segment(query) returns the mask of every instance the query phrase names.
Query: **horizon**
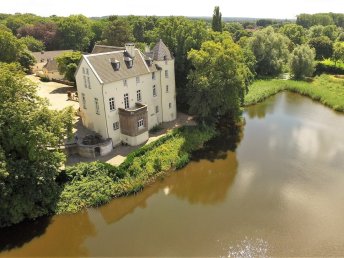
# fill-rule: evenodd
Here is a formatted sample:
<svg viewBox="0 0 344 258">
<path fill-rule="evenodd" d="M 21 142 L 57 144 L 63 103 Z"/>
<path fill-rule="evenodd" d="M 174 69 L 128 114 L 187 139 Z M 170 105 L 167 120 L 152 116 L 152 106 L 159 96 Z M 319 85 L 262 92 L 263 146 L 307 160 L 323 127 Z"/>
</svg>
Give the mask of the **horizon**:
<svg viewBox="0 0 344 258">
<path fill-rule="evenodd" d="M 309 4 L 310 0 L 290 0 L 283 6 L 280 1 L 268 0 L 261 0 L 259 3 L 254 0 L 247 0 L 236 2 L 225 0 L 211 0 L 203 2 L 176 0 L 161 4 L 161 1 L 155 0 L 146 0 L 145 2 L 138 0 L 131 0 L 130 5 L 124 0 L 114 0 L 110 1 L 104 0 L 98 0 L 96 6 L 91 2 L 85 2 L 81 0 L 60 0 L 56 2 L 49 2 L 41 0 L 4 0 L 0 9 L 0 13 L 10 14 L 21 13 L 30 13 L 44 17 L 48 17 L 53 15 L 62 16 L 67 16 L 77 14 L 81 14 L 88 17 L 104 17 L 112 15 L 125 16 L 133 15 L 136 16 L 183 16 L 193 18 L 211 18 L 215 6 L 219 6 L 223 18 L 271 19 L 286 19 L 291 20 L 296 19 L 296 16 L 302 13 L 314 14 L 315 13 L 338 13 L 338 10 L 344 10 L 344 2 L 341 0 L 312 0 L 312 5 Z M 112 13 L 109 9 L 113 9 Z M 197 10 L 194 6 L 197 5 Z"/>
</svg>

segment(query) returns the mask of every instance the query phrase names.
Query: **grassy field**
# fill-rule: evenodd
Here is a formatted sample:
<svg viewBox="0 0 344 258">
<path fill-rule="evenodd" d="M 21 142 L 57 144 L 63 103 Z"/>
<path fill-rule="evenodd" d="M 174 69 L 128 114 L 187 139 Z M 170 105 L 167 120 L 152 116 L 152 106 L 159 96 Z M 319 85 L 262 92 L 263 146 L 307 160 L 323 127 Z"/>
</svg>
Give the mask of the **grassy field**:
<svg viewBox="0 0 344 258">
<path fill-rule="evenodd" d="M 102 162 L 82 163 L 67 168 L 66 172 L 60 176 L 61 186 L 61 194 L 55 210 L 55 213 L 76 212 L 86 207 L 94 207 L 109 202 L 112 198 L 131 194 L 140 191 L 143 187 L 172 169 L 184 167 L 189 161 L 189 157 L 193 151 L 201 148 L 203 144 L 215 136 L 215 130 L 211 128 L 197 127 L 183 127 L 185 128 L 176 129 L 158 140 L 142 147 L 131 153 L 121 165 L 117 167 Z"/>
<path fill-rule="evenodd" d="M 262 101 L 268 97 L 277 93 L 281 91 L 286 90 L 298 93 L 302 95 L 307 96 L 337 111 L 344 112 L 344 79 L 337 78 L 331 75 L 322 75 L 318 77 L 315 77 L 312 82 L 301 81 L 285 80 L 274 79 L 268 80 L 258 80 L 253 83 L 250 88 L 248 93 L 245 97 L 244 106 L 252 105 L 258 103 Z"/>
</svg>

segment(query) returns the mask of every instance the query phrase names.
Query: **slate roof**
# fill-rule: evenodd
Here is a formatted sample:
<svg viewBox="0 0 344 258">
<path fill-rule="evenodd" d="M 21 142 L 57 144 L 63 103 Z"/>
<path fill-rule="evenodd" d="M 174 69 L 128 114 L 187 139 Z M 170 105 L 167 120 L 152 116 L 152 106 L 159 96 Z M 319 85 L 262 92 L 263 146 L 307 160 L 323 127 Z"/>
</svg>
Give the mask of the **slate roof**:
<svg viewBox="0 0 344 258">
<path fill-rule="evenodd" d="M 59 50 L 57 51 L 48 51 L 36 52 L 32 52 L 32 55 L 35 57 L 36 63 L 42 63 L 47 62 L 48 59 L 52 60 L 64 53 L 67 52 L 71 52 L 74 50 Z"/>
<path fill-rule="evenodd" d="M 104 53 L 116 51 L 125 50 L 125 48 L 123 47 L 110 46 L 104 45 L 95 45 L 91 53 L 92 54 L 100 53 Z"/>
<path fill-rule="evenodd" d="M 125 61 L 126 57 L 128 56 L 126 51 L 117 51 L 105 53 L 92 54 L 88 55 L 84 55 L 84 57 L 93 68 L 97 75 L 97 76 L 104 84 L 126 79 L 138 76 L 152 72 L 157 71 L 157 67 L 153 64 L 152 66 L 148 67 L 142 54 L 138 49 L 135 49 L 135 56 L 133 59 L 133 66 L 130 68 L 127 61 Z M 120 62 L 120 70 L 115 70 L 111 64 L 111 60 L 116 60 Z"/>
<path fill-rule="evenodd" d="M 172 56 L 169 50 L 166 45 L 165 45 L 161 39 L 160 39 L 154 47 L 151 53 L 147 55 L 149 55 L 154 60 L 159 61 L 168 60 L 172 60 Z"/>
<path fill-rule="evenodd" d="M 44 65 L 44 69 L 45 68 L 50 72 L 54 71 L 58 71 L 58 64 L 56 60 L 54 59 L 50 60 L 52 59 L 48 59 L 48 62 Z"/>
</svg>

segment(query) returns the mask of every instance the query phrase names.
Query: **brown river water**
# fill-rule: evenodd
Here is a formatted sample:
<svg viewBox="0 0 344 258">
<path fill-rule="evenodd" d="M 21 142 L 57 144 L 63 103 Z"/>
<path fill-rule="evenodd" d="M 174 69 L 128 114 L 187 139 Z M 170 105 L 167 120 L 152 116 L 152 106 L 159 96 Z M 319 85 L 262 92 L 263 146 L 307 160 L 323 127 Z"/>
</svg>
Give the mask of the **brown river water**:
<svg viewBox="0 0 344 258">
<path fill-rule="evenodd" d="M 236 148 L 232 137 L 223 136 L 211 143 L 206 149 L 195 154 L 195 159 L 184 168 L 147 187 L 137 195 L 116 199 L 107 205 L 94 209 L 89 209 L 76 214 L 55 216 L 21 224 L 11 228 L 0 230 L 0 257 L 29 256 L 47 257 L 52 256 L 155 256 L 198 256 L 232 257 L 279 256 L 344 256 L 344 116 L 306 98 L 292 93 L 281 93 L 260 104 L 246 108 L 244 114 L 246 123 Z"/>
</svg>

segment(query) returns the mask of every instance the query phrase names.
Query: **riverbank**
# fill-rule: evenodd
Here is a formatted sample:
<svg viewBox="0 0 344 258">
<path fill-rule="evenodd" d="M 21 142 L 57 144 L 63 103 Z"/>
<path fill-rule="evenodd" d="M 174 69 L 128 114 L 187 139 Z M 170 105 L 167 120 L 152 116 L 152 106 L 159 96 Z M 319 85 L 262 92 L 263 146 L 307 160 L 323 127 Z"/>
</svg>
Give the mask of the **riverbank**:
<svg viewBox="0 0 344 258">
<path fill-rule="evenodd" d="M 330 75 L 323 75 L 314 78 L 311 82 L 304 81 L 284 80 L 278 79 L 262 80 L 258 80 L 253 83 L 250 88 L 248 93 L 245 97 L 244 105 L 247 106 L 255 104 L 261 102 L 267 98 L 280 92 L 286 90 L 298 93 L 302 95 L 307 96 L 316 101 L 318 101 L 327 106 L 335 110 L 340 112 L 344 112 L 344 80 Z"/>
<path fill-rule="evenodd" d="M 203 144 L 215 136 L 215 129 L 195 126 L 189 126 L 174 130 L 152 143 L 144 146 L 129 154 L 124 162 L 119 166 L 114 166 L 98 161 L 90 163 L 80 163 L 74 166 L 67 167 L 66 172 L 60 175 L 58 179 L 61 185 L 61 192 L 56 206 L 55 213 L 76 212 L 87 207 L 94 207 L 108 202 L 112 199 L 116 197 L 127 195 L 140 191 L 144 186 L 152 182 L 172 169 L 177 169 L 186 165 L 189 161 L 190 156 L 193 151 L 202 148 Z"/>
</svg>

